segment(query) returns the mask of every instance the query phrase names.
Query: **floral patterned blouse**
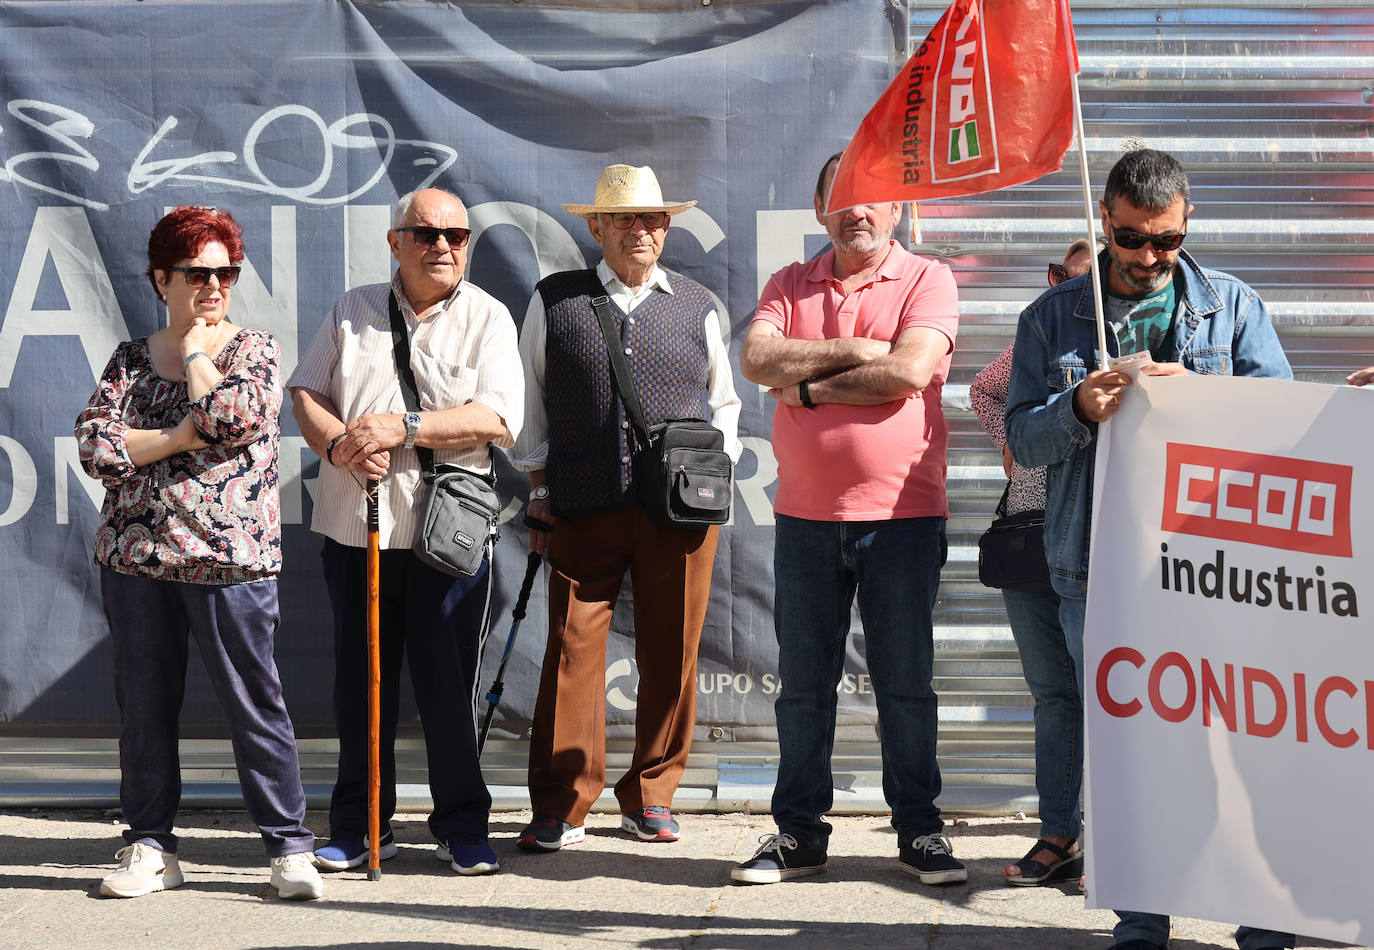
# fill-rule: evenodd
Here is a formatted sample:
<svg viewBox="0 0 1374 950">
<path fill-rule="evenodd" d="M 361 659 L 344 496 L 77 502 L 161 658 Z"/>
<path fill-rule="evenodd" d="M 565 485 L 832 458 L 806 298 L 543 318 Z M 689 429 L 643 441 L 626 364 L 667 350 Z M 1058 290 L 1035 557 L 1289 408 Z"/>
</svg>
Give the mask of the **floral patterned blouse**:
<svg viewBox="0 0 1374 950">
<path fill-rule="evenodd" d="M 999 450 L 1006 447 L 1005 418 L 1013 354 L 1014 344 L 1008 346 L 996 359 L 977 375 L 970 389 L 970 401 L 983 429 Z M 1046 502 L 1046 469 L 1042 467 L 1027 469 L 1013 461 L 1008 494 L 1007 514 L 1014 514 L 1031 510 L 1043 510 Z"/>
<path fill-rule="evenodd" d="M 87 407 L 78 417 L 75 432 L 84 469 L 105 484 L 106 494 L 94 546 L 96 563 L 121 573 L 200 584 L 223 585 L 263 579 L 278 574 L 281 564 L 278 458 L 282 398 L 278 343 L 268 332 L 241 328 L 213 360 L 224 378 L 199 401 L 189 402 L 185 382 L 165 380 L 154 370 L 146 337 L 118 345 Z M 188 413 L 206 446 L 137 468 L 128 457 L 125 434 L 129 430 L 174 427 Z"/>
</svg>

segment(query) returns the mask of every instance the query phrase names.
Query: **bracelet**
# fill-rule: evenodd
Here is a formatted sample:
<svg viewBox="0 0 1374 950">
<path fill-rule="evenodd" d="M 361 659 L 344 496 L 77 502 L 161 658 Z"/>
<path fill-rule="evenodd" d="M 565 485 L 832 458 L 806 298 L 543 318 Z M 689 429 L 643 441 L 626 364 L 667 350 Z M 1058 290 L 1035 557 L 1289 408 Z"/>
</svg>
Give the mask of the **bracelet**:
<svg viewBox="0 0 1374 950">
<path fill-rule="evenodd" d="M 183 374 L 192 362 L 199 358 L 204 358 L 209 359 L 208 354 L 203 351 L 194 351 L 183 359 Z"/>
<path fill-rule="evenodd" d="M 799 399 L 802 406 L 808 409 L 813 409 L 817 406 L 812 400 L 809 391 L 809 387 L 810 379 L 804 379 L 799 382 Z"/>
<path fill-rule="evenodd" d="M 337 435 L 329 442 L 326 451 L 326 460 L 332 465 L 334 464 L 332 460 L 332 451 L 338 442 L 345 437 L 346 432 Z"/>
</svg>

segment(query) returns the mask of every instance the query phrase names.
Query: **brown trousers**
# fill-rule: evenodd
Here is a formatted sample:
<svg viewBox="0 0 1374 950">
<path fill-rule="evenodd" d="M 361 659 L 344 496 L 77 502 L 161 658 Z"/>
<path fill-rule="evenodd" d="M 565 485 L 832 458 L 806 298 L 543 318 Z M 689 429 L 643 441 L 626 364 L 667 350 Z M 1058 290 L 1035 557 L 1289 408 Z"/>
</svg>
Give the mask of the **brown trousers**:
<svg viewBox="0 0 1374 950">
<path fill-rule="evenodd" d="M 634 608 L 635 654 L 639 676 L 634 751 L 631 766 L 614 790 L 623 814 L 654 805 L 669 806 L 685 768 L 695 723 L 698 645 L 707 608 L 718 535 L 717 527 L 685 529 L 654 522 L 639 505 L 608 513 L 560 519 L 550 543 L 549 630 L 533 724 L 528 781 L 534 814 L 553 816 L 579 826 L 605 785 L 605 698 L 606 647 L 612 615 L 626 569 L 631 572 Z"/>
</svg>

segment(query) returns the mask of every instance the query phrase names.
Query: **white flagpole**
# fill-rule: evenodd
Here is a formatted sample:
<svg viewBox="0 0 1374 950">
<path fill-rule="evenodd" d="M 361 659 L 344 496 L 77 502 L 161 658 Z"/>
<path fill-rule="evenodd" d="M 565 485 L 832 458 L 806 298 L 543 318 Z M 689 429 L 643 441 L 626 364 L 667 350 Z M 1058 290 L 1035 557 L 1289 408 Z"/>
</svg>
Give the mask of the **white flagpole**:
<svg viewBox="0 0 1374 950">
<path fill-rule="evenodd" d="M 1092 282 L 1100 359 L 1100 368 L 1107 369 L 1108 354 L 1103 306 L 1101 294 L 1102 281 L 1098 258 L 1098 248 L 1095 232 L 1095 209 L 1091 195 L 1087 161 L 1086 145 L 1077 77 L 1076 73 L 1071 76 L 1076 140 L 1078 144 L 1079 159 L 1087 237 L 1089 242 Z"/>
</svg>

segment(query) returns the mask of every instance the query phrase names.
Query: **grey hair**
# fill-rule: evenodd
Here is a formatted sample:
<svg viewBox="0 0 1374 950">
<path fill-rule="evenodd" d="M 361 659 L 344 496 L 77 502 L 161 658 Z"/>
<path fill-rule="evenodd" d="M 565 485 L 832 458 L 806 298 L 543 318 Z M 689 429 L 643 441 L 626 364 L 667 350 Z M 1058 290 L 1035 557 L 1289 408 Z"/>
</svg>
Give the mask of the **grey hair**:
<svg viewBox="0 0 1374 950">
<path fill-rule="evenodd" d="M 394 206 L 391 224 L 392 230 L 402 227 L 408 215 L 415 197 L 422 190 L 426 191 L 431 190 L 438 191 L 451 197 L 466 211 L 466 207 L 459 197 L 446 189 L 434 188 L 428 188 L 411 191 L 398 197 Z"/>
<path fill-rule="evenodd" d="M 1113 209 L 1117 197 L 1123 197 L 1135 207 L 1147 211 L 1155 212 L 1165 210 L 1181 197 L 1185 206 L 1190 202 L 1190 190 L 1188 178 L 1181 164 L 1172 156 L 1164 152 L 1147 148 L 1137 148 L 1126 153 L 1111 169 L 1105 187 L 1103 201 L 1109 211 Z"/>
</svg>

